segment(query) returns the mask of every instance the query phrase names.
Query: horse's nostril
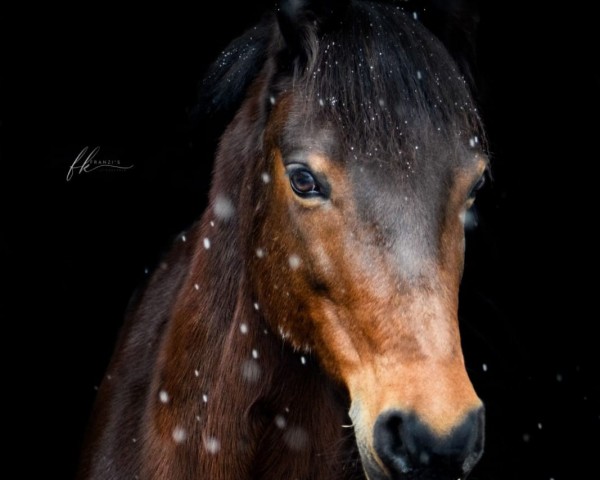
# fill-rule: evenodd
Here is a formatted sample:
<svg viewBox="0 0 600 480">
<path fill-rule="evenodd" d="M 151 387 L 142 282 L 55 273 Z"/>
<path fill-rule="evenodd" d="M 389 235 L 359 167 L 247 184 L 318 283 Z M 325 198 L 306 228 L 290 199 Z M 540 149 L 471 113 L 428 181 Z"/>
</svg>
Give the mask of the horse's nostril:
<svg viewBox="0 0 600 480">
<path fill-rule="evenodd" d="M 483 408 L 470 412 L 462 423 L 453 428 L 448 435 L 441 437 L 432 432 L 415 414 L 398 411 L 390 411 L 380 415 L 375 425 L 374 436 L 374 444 L 377 454 L 393 476 L 410 472 L 417 474 L 435 473 L 437 478 L 460 478 L 471 470 L 479 459 L 483 450 Z"/>
</svg>

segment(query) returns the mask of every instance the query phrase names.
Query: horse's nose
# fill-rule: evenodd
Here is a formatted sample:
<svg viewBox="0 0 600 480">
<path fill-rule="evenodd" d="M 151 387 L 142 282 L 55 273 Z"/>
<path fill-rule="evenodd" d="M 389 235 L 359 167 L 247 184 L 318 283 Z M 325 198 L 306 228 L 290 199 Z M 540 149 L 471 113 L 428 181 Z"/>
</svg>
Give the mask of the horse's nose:
<svg viewBox="0 0 600 480">
<path fill-rule="evenodd" d="M 484 409 L 481 407 L 471 412 L 445 436 L 436 435 L 414 414 L 395 410 L 382 413 L 376 421 L 374 432 L 374 444 L 376 452 L 393 478 L 404 478 L 404 474 L 410 473 L 410 478 L 434 478 L 455 480 L 468 474 L 477 462 L 483 452 L 484 436 Z"/>
</svg>

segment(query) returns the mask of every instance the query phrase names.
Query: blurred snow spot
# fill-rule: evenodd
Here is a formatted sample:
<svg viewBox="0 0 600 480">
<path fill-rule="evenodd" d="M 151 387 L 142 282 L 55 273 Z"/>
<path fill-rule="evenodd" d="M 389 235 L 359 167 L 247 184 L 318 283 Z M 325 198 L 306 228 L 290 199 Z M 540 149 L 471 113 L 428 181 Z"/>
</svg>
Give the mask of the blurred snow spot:
<svg viewBox="0 0 600 480">
<path fill-rule="evenodd" d="M 215 215 L 222 220 L 226 220 L 232 217 L 234 213 L 234 207 L 231 201 L 228 197 L 218 194 L 215 199 L 214 208 Z"/>
<path fill-rule="evenodd" d="M 204 447 L 207 452 L 214 455 L 214 454 L 218 453 L 221 447 L 220 443 L 218 439 L 214 437 L 206 437 L 204 440 Z"/>
<path fill-rule="evenodd" d="M 185 440 L 186 436 L 186 432 L 182 427 L 176 426 L 178 427 L 175 427 L 172 433 L 172 437 L 175 442 L 179 444 L 180 443 L 181 443 Z"/>
<path fill-rule="evenodd" d="M 264 184 L 268 184 L 271 180 L 269 173 L 265 172 L 264 171 L 261 175 L 261 178 Z"/>
<path fill-rule="evenodd" d="M 162 403 L 166 404 L 169 400 L 169 396 L 167 392 L 165 390 L 161 390 L 159 393 L 159 398 L 161 402 Z"/>
<path fill-rule="evenodd" d="M 296 270 L 300 265 L 301 261 L 299 256 L 295 254 L 293 254 L 288 258 L 289 266 L 294 270 Z"/>
<path fill-rule="evenodd" d="M 243 363 L 241 369 L 243 378 L 247 381 L 253 383 L 257 382 L 260 378 L 261 374 L 261 369 L 257 362 L 253 360 L 248 360 Z"/>
<path fill-rule="evenodd" d="M 324 102 L 323 99 L 319 99 L 319 101 L 318 101 L 320 106 L 322 107 L 324 106 Z"/>
<path fill-rule="evenodd" d="M 418 16 L 417 12 L 413 12 L 413 18 L 414 20 L 418 20 Z"/>
<path fill-rule="evenodd" d="M 263 258 L 265 255 L 265 253 L 263 249 L 261 248 L 257 248 L 256 251 L 256 256 L 259 258 Z"/>
<path fill-rule="evenodd" d="M 195 289 L 198 290 L 199 290 L 199 284 L 195 283 L 194 286 Z"/>
<path fill-rule="evenodd" d="M 385 100 L 382 98 L 381 97 L 378 101 L 380 107 L 384 107 L 385 105 Z M 351 150 L 353 150 L 353 147 L 351 147 Z"/>
<path fill-rule="evenodd" d="M 422 79 L 422 73 L 419 69 L 416 73 L 417 79 L 420 80 Z"/>
<path fill-rule="evenodd" d="M 252 349 L 252 358 L 254 359 L 258 359 L 259 355 L 257 350 L 256 349 Z"/>
<path fill-rule="evenodd" d="M 524 436 L 522 437 L 524 442 L 527 443 L 531 440 L 531 438 L 529 434 L 526 433 L 522 435 Z"/>
<path fill-rule="evenodd" d="M 183 235 L 181 237 L 182 242 L 185 242 L 186 241 L 186 237 L 187 236 Z"/>
<path fill-rule="evenodd" d="M 275 424 L 279 429 L 284 429 L 287 425 L 287 423 L 285 417 L 282 415 L 276 415 L 275 420 L 274 418 Z"/>
<path fill-rule="evenodd" d="M 203 403 L 207 403 L 208 401 L 208 396 L 207 394 L 203 394 L 202 397 L 202 399 Z"/>
<path fill-rule="evenodd" d="M 283 438 L 286 444 L 291 450 L 298 451 L 304 450 L 308 447 L 309 439 L 307 432 L 301 427 L 296 426 L 294 427 L 290 427 L 285 433 Z"/>
<path fill-rule="evenodd" d="M 195 369 L 194 371 L 194 375 L 197 377 L 199 377 L 199 372 L 200 374 L 199 370 Z"/>
<path fill-rule="evenodd" d="M 269 98 L 269 100 L 271 104 L 271 105 L 275 105 L 276 101 L 276 99 L 272 94 Z"/>
<path fill-rule="evenodd" d="M 486 372 L 488 371 L 488 367 L 486 363 L 483 363 L 482 366 L 483 371 Z"/>
<path fill-rule="evenodd" d="M 133 444 L 134 443 L 138 442 L 137 441 L 137 440 L 134 436 L 132 439 Z"/>
<path fill-rule="evenodd" d="M 213 222 L 211 219 L 210 224 L 210 226 L 213 227 L 215 226 L 214 220 Z"/>
<path fill-rule="evenodd" d="M 243 334 L 247 334 L 249 329 L 248 330 L 248 325 L 245 323 L 241 323 L 240 326 L 240 332 Z"/>
<path fill-rule="evenodd" d="M 258 303 L 256 302 L 254 302 L 253 306 L 256 311 L 260 310 L 258 309 L 260 308 Z"/>
<path fill-rule="evenodd" d="M 300 359 L 302 365 L 306 365 L 306 358 L 303 356 L 301 356 Z"/>
<path fill-rule="evenodd" d="M 556 381 L 560 383 L 561 382 L 563 381 L 563 377 L 560 373 L 556 375 Z"/>
<path fill-rule="evenodd" d="M 542 423 L 538 423 L 537 426 L 539 430 L 542 430 Z"/>
<path fill-rule="evenodd" d="M 460 217 L 465 229 L 468 230 L 472 230 L 478 226 L 478 217 L 474 209 L 470 208 L 460 214 Z"/>
<path fill-rule="evenodd" d="M 205 237 L 203 240 L 203 245 L 206 250 L 210 249 L 211 243 L 209 238 Z"/>
</svg>

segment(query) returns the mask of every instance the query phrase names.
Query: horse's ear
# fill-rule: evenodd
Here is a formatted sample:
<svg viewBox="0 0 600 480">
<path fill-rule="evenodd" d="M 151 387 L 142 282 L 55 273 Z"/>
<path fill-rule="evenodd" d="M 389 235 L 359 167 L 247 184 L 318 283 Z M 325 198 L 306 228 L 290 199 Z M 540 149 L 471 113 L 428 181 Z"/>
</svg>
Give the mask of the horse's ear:
<svg viewBox="0 0 600 480">
<path fill-rule="evenodd" d="M 237 109 L 247 92 L 247 88 L 254 80 L 262 68 L 267 57 L 272 30 L 271 25 L 266 17 L 258 25 L 247 31 L 243 35 L 231 42 L 225 50 L 209 68 L 200 86 L 199 93 L 199 101 L 191 116 L 198 118 L 215 113 L 231 112 Z"/>
<path fill-rule="evenodd" d="M 313 49 L 311 43 L 314 33 L 318 34 L 328 29 L 341 19 L 349 3 L 349 0 L 281 0 L 277 14 L 278 24 L 285 43 L 285 48 L 288 58 L 295 59 L 305 63 L 309 60 Z"/>
</svg>

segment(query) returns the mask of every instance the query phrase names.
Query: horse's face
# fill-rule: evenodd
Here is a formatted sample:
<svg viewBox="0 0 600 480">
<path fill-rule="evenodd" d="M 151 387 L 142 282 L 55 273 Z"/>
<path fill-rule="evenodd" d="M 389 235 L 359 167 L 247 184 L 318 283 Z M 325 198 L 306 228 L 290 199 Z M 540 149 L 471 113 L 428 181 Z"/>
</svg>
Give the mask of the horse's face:
<svg viewBox="0 0 600 480">
<path fill-rule="evenodd" d="M 312 353 L 329 374 L 348 388 L 352 401 L 350 413 L 365 469 L 371 479 L 400 478 L 412 471 L 410 478 L 427 478 L 435 472 L 437 478 L 458 478 L 469 472 L 480 456 L 483 444 L 483 409 L 465 370 L 457 322 L 458 292 L 463 265 L 465 212 L 472 201 L 472 193 L 487 165 L 475 153 L 457 161 L 437 158 L 407 166 L 402 155 L 373 159 L 371 155 L 337 147 L 338 132 L 325 125 L 307 128 L 302 103 L 290 96 L 279 100 L 272 114 L 265 171 L 256 172 L 255 184 L 263 193 L 260 219 L 255 226 L 253 275 L 258 303 L 272 329 L 297 350 Z M 435 153 L 422 145 L 424 155 Z"/>
</svg>

